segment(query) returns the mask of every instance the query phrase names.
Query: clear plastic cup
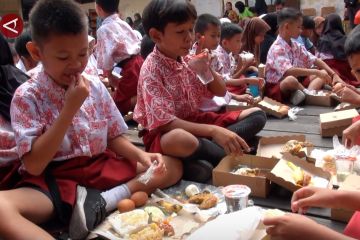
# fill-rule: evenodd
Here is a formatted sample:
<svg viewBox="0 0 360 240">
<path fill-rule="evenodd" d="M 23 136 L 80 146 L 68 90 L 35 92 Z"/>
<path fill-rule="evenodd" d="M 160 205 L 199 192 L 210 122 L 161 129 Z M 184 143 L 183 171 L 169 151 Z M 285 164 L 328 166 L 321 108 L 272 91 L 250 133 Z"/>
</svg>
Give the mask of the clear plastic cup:
<svg viewBox="0 0 360 240">
<path fill-rule="evenodd" d="M 347 160 L 343 160 L 342 159 L 334 161 L 336 162 L 337 179 L 338 183 L 340 183 L 344 182 L 349 175 L 353 173 L 354 163 L 354 161 Z"/>
<path fill-rule="evenodd" d="M 231 185 L 224 187 L 222 191 L 225 197 L 225 201 L 227 206 L 227 211 L 228 213 L 240 210 L 246 208 L 248 205 L 248 198 L 251 192 L 251 190 L 248 186 L 244 185 Z"/>
</svg>

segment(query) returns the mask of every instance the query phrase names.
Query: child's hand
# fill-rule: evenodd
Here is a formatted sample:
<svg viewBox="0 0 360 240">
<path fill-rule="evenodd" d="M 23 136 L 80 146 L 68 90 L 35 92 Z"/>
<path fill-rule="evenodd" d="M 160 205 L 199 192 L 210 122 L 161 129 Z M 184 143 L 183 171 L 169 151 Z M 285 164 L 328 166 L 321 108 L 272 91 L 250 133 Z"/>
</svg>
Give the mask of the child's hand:
<svg viewBox="0 0 360 240">
<path fill-rule="evenodd" d="M 201 36 L 200 40 L 198 41 L 198 45 L 196 51 L 195 55 L 196 54 L 197 55 L 201 53 L 203 51 L 205 42 L 205 36 Z"/>
<path fill-rule="evenodd" d="M 242 155 L 243 151 L 248 152 L 250 151 L 250 148 L 244 140 L 239 136 L 235 133 L 227 129 L 221 127 L 215 126 L 213 126 L 212 137 L 213 140 L 222 147 L 228 155 L 232 154 L 237 155 Z"/>
<path fill-rule="evenodd" d="M 245 102 L 251 104 L 255 103 L 254 102 L 254 100 L 253 96 L 249 95 L 250 94 L 237 95 L 233 94 L 232 97 L 235 100 L 241 102 Z"/>
<path fill-rule="evenodd" d="M 294 192 L 294 193 L 292 197 L 291 204 L 291 208 L 293 212 L 306 213 L 309 207 L 332 207 L 334 204 L 334 193 L 332 190 L 320 188 L 312 187 L 304 187 Z"/>
<path fill-rule="evenodd" d="M 352 103 L 357 105 L 360 104 L 360 97 L 359 93 L 358 93 L 352 89 L 348 86 L 345 86 L 345 87 L 338 89 L 335 92 L 341 99 L 344 102 Z"/>
<path fill-rule="evenodd" d="M 349 127 L 343 131 L 342 141 L 345 146 L 345 147 L 349 148 L 353 147 L 356 143 L 358 138 L 360 135 L 360 121 L 358 121 L 354 123 Z"/>
<path fill-rule="evenodd" d="M 294 214 L 288 214 L 278 217 L 271 217 L 263 219 L 263 224 L 268 227 L 266 230 L 267 234 L 272 236 L 277 238 L 275 239 L 290 239 L 295 240 L 300 239 L 298 240 L 309 239 L 314 239 L 314 234 L 316 234 L 318 230 L 319 225 L 314 221 L 302 215 Z"/>
<path fill-rule="evenodd" d="M 157 153 L 151 153 L 143 152 L 140 156 L 138 160 L 141 164 L 147 168 L 153 163 L 151 162 L 157 161 L 157 165 L 155 170 L 155 174 L 156 173 L 160 174 L 166 171 L 166 167 L 161 154 Z"/>
<path fill-rule="evenodd" d="M 77 76 L 73 75 L 73 80 L 70 84 L 66 92 L 65 97 L 65 105 L 74 110 L 75 110 L 75 112 L 79 110 L 85 100 L 89 95 L 90 89 L 90 85 L 88 80 L 79 74 Z"/>
<path fill-rule="evenodd" d="M 339 75 L 335 74 L 333 77 L 332 81 L 332 85 L 334 85 L 338 83 L 345 83 L 340 77 Z"/>
<path fill-rule="evenodd" d="M 324 80 L 326 84 L 332 84 L 332 80 L 330 76 L 327 72 L 328 71 L 321 69 L 323 70 L 319 70 L 317 71 L 317 75 L 320 79 Z"/>
</svg>

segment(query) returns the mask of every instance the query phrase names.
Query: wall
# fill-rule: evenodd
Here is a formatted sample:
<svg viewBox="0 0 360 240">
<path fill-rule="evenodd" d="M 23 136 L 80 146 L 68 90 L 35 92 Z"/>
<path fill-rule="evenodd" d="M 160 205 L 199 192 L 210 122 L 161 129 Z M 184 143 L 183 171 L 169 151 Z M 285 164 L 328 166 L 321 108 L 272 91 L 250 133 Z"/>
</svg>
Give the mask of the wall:
<svg viewBox="0 0 360 240">
<path fill-rule="evenodd" d="M 21 8 L 21 0 L 0 0 L 0 17 L 6 14 L 11 13 L 16 13 L 20 15 L 20 16 L 22 15 Z"/>
<path fill-rule="evenodd" d="M 301 0 L 301 8 L 314 8 L 317 10 L 316 14 L 319 15 L 320 15 L 321 8 L 327 6 L 335 6 L 337 14 L 338 13 L 343 19 L 344 13 L 344 1 L 342 0 Z"/>
</svg>

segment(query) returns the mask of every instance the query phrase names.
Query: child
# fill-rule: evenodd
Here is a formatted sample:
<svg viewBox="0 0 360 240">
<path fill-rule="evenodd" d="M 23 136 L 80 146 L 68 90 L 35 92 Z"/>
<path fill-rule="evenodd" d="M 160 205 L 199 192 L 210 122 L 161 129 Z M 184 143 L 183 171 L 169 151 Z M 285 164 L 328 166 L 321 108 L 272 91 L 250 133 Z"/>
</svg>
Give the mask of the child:
<svg viewBox="0 0 360 240">
<path fill-rule="evenodd" d="M 36 67 L 38 63 L 31 57 L 26 47 L 27 43 L 31 41 L 32 41 L 30 33 L 27 29 L 16 39 L 15 44 L 15 49 L 20 59 L 16 65 L 19 69 L 26 73 L 28 71 Z"/>
<path fill-rule="evenodd" d="M 19 158 L 17 152 L 14 132 L 11 126 L 10 119 L 10 106 L 13 95 L 17 87 L 22 83 L 28 80 L 28 76 L 23 73 L 22 71 L 15 67 L 10 49 L 8 44 L 4 37 L 0 33 L 0 53 L 1 51 L 0 60 L 0 102 L 1 100 L 0 109 L 0 190 L 5 190 L 10 189 L 15 186 L 19 178 L 17 171 L 20 165 Z"/>
<path fill-rule="evenodd" d="M 275 0 L 275 4 L 274 2 L 275 7 L 275 11 L 278 12 L 282 10 L 285 6 L 285 0 Z"/>
<path fill-rule="evenodd" d="M 330 84 L 341 80 L 338 75 L 321 60 L 317 58 L 309 52 L 302 46 L 291 38 L 298 38 L 301 31 L 302 21 L 302 16 L 300 12 L 291 8 L 285 8 L 280 11 L 278 15 L 279 35 L 271 47 L 267 56 L 266 71 L 266 95 L 269 97 L 281 102 L 285 101 L 289 99 L 292 104 L 297 105 L 305 100 L 305 95 L 303 91 L 306 87 L 310 90 L 321 90 L 325 83 Z M 312 69 L 313 64 L 320 69 Z"/>
<path fill-rule="evenodd" d="M 260 44 L 264 41 L 265 35 L 270 29 L 270 27 L 265 21 L 258 17 L 255 17 L 251 19 L 250 20 L 246 26 L 242 35 L 240 52 L 249 52 L 255 55 L 254 56 L 256 66 L 260 65 Z"/>
<path fill-rule="evenodd" d="M 248 151 L 249 147 L 246 142 L 254 137 L 264 126 L 267 117 L 263 112 L 255 108 L 239 112 L 231 112 L 220 114 L 209 112 L 203 113 L 198 110 L 203 97 L 224 96 L 226 92 L 222 79 L 214 74 L 214 80 L 207 85 L 202 84 L 182 57 L 187 56 L 192 45 L 193 27 L 197 14 L 194 6 L 188 0 L 152 0 L 143 11 L 143 24 L 146 32 L 157 45 L 145 61 L 140 75 L 138 89 L 138 99 L 133 118 L 145 128 L 143 140 L 147 150 L 154 152 L 159 152 L 184 159 L 184 177 L 196 181 L 206 182 L 211 176 L 212 166 L 216 166 L 226 154 L 240 154 L 244 151 Z"/>
<path fill-rule="evenodd" d="M 344 235 L 324 226 L 319 224 L 305 216 L 298 214 L 288 214 L 278 217 L 264 218 L 263 223 L 268 227 L 266 231 L 268 234 L 277 239 L 342 239 L 360 239 L 360 226 L 359 228 L 360 219 L 359 212 L 356 212 L 348 224 L 344 232 Z M 359 191 L 334 190 L 312 187 L 304 187 L 293 194 L 291 206 L 293 212 L 303 212 L 310 207 L 337 208 L 353 210 L 360 210 L 360 195 Z"/>
<path fill-rule="evenodd" d="M 11 119 L 18 148 L 17 153 L 22 160 L 24 172 L 16 189 L 6 192 L 0 192 L 0 214 L 2 219 L 10 219 L 0 223 L 0 235 L 6 239 L 45 239 L 54 239 L 37 225 L 56 217 L 67 225 L 72 211 L 69 234 L 72 239 L 82 239 L 105 218 L 106 214 L 116 209 L 116 205 L 119 200 L 130 197 L 131 193 L 138 191 L 145 191 L 149 193 L 156 188 L 167 187 L 177 182 L 181 176 L 181 162 L 158 154 L 146 153 L 132 145 L 122 134 L 128 129 L 107 90 L 98 78 L 83 72 L 88 60 L 87 18 L 79 5 L 71 0 L 39 0 L 30 12 L 30 23 L 33 42 L 28 46 L 31 56 L 42 63 L 43 68 L 31 79 L 17 89 L 11 104 Z M 154 161 L 158 162 L 154 176 L 146 186 L 134 178 L 149 167 Z"/>
<path fill-rule="evenodd" d="M 197 40 L 193 46 L 191 54 L 198 54 L 204 49 L 208 49 L 212 53 L 219 46 L 221 30 L 221 24 L 219 20 L 214 16 L 210 14 L 201 14 L 197 19 L 194 27 L 196 40 Z M 227 91 L 225 97 L 215 97 L 211 99 L 207 98 L 204 98 L 200 108 L 201 111 L 212 111 L 216 112 L 220 110 L 222 106 L 228 104 L 232 98 L 242 102 L 253 103 L 253 98 L 250 94 L 238 95 L 234 94 Z M 223 67 L 216 56 L 211 61 L 211 68 L 216 72 L 221 73 Z"/>
<path fill-rule="evenodd" d="M 318 17 L 314 17 L 314 19 L 313 19 L 315 23 L 315 29 L 314 29 L 312 34 L 310 38 L 311 41 L 314 45 L 316 49 L 318 46 L 318 42 L 322 34 L 322 33 L 324 26 L 325 18 L 324 18 L 320 16 L 316 16 Z"/>
<path fill-rule="evenodd" d="M 259 78 L 248 78 L 244 77 L 244 74 L 253 63 L 254 62 L 247 62 L 243 63 L 239 57 L 241 43 L 242 33 L 242 29 L 238 25 L 230 23 L 224 23 L 221 28 L 221 37 L 220 44 L 216 50 L 215 53 L 218 59 L 222 66 L 221 74 L 224 78 L 226 82 L 227 88 L 230 92 L 238 95 L 242 95 L 246 92 L 247 84 L 257 85 L 261 88 L 263 84 L 263 79 Z"/>
<path fill-rule="evenodd" d="M 98 15 L 104 20 L 101 27 L 97 30 L 97 45 L 96 52 L 98 64 L 98 69 L 103 70 L 104 77 L 108 77 L 111 82 L 118 82 L 114 96 L 114 100 L 122 114 L 126 114 L 130 111 L 132 111 L 136 103 L 136 92 L 139 74 L 144 59 L 139 55 L 140 51 L 140 41 L 133 29 L 125 22 L 120 19 L 118 15 L 118 10 L 119 0 L 96 0 L 96 10 Z M 121 81 L 111 80 L 111 78 L 116 78 L 111 74 L 114 66 L 115 65 L 123 69 L 121 73 L 122 76 Z"/>
<path fill-rule="evenodd" d="M 260 62 L 264 64 L 266 64 L 267 55 L 270 48 L 273 43 L 276 40 L 278 33 L 277 14 L 278 13 L 267 13 L 262 19 L 269 25 L 271 29 L 265 34 L 264 40 L 261 44 L 260 49 Z"/>
<path fill-rule="evenodd" d="M 248 6 L 244 6 L 246 5 L 242 2 L 241 1 L 237 1 L 235 4 L 235 8 L 237 8 L 239 12 L 239 16 L 240 20 L 243 20 L 247 18 L 251 18 L 255 15 L 250 11 Z"/>
<path fill-rule="evenodd" d="M 227 2 L 226 5 L 226 10 L 223 17 L 227 18 L 233 23 L 238 23 L 239 21 L 239 17 L 237 13 L 232 9 L 232 2 Z"/>
<path fill-rule="evenodd" d="M 310 39 L 315 29 L 315 23 L 313 19 L 311 17 L 307 16 L 303 16 L 302 26 L 302 30 L 300 35 L 298 38 L 294 39 L 296 41 L 305 47 L 305 49 L 312 53 L 314 56 L 315 54 L 315 49 L 314 45 L 311 41 Z"/>
</svg>

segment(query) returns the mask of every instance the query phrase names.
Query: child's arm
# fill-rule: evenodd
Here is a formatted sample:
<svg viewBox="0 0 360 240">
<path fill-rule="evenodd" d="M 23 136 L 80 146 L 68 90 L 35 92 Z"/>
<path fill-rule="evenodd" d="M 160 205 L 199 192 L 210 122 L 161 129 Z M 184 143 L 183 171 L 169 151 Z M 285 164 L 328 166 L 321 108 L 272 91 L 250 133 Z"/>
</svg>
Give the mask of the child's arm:
<svg viewBox="0 0 360 240">
<path fill-rule="evenodd" d="M 327 83 L 331 83 L 332 81 L 332 80 L 328 73 L 324 70 L 312 69 L 302 68 L 292 67 L 285 72 L 284 77 L 291 76 L 297 77 L 304 76 L 309 76 L 314 75 L 320 78 L 325 80 Z"/>
<path fill-rule="evenodd" d="M 278 237 L 281 239 L 290 239 L 294 240 L 311 239 L 322 239 L 343 240 L 352 239 L 341 234 L 324 226 L 319 224 L 307 217 L 302 215 L 294 214 L 286 214 L 286 215 L 278 217 L 265 218 L 263 221 L 264 225 L 268 226 L 267 233 L 273 237 Z"/>
<path fill-rule="evenodd" d="M 338 89 L 339 90 L 333 91 L 339 96 L 340 96 L 343 102 L 346 102 L 358 105 L 360 105 L 360 94 L 356 89 L 352 88 L 352 86 L 347 85 L 343 87 Z"/>
<path fill-rule="evenodd" d="M 310 187 L 304 187 L 294 192 L 292 199 L 292 212 L 304 212 L 310 207 L 338 208 L 353 210 L 360 210 L 360 191 L 331 190 L 322 188 Z"/>
<path fill-rule="evenodd" d="M 250 78 L 246 78 L 230 79 L 226 81 L 226 84 L 232 86 L 239 86 L 247 84 L 252 85 L 258 85 L 261 89 L 264 86 L 265 82 L 266 81 L 262 78 L 254 77 Z"/>
<path fill-rule="evenodd" d="M 226 89 L 225 81 L 223 80 L 222 76 L 210 68 L 212 74 L 214 78 L 214 80 L 208 84 L 208 88 L 210 92 L 211 92 L 216 96 L 221 97 L 225 96 L 227 90 Z"/>
<path fill-rule="evenodd" d="M 206 124 L 202 124 L 194 123 L 177 118 L 169 123 L 159 127 L 160 131 L 164 132 L 168 132 L 175 129 L 183 129 L 197 137 L 206 137 L 211 138 L 223 148 L 227 154 L 242 154 L 243 151 L 248 152 L 251 150 L 245 141 L 235 133 L 227 129 L 218 126 Z"/>
<path fill-rule="evenodd" d="M 111 140 L 109 140 L 108 145 L 109 149 L 111 150 L 118 155 L 130 160 L 135 160 L 140 163 L 145 167 L 149 167 L 153 161 L 157 161 L 158 163 L 156 170 L 159 174 L 160 173 L 166 170 L 164 162 L 162 158 L 162 155 L 157 153 L 149 153 L 145 152 L 132 144 L 127 138 L 121 135 Z"/>
<path fill-rule="evenodd" d="M 350 148 L 356 145 L 357 139 L 359 138 L 360 134 L 360 121 L 358 121 L 354 123 L 349 127 L 343 131 L 342 141 L 344 145 L 348 148 Z"/>
<path fill-rule="evenodd" d="M 64 106 L 54 124 L 44 133 L 35 140 L 32 145 L 31 151 L 25 154 L 22 159 L 26 169 L 31 175 L 40 175 L 51 161 L 59 149 L 68 128 L 71 124 L 74 116 L 78 111 L 89 94 L 90 89 L 88 80 L 78 75 L 78 80 L 74 80 L 69 86 L 66 93 Z"/>
<path fill-rule="evenodd" d="M 331 78 L 331 80 L 333 79 L 335 74 L 337 73 L 331 69 L 325 62 L 318 58 L 317 58 L 314 63 L 314 65 L 318 67 L 319 69 L 323 69 L 324 70 L 328 73 Z"/>
</svg>

